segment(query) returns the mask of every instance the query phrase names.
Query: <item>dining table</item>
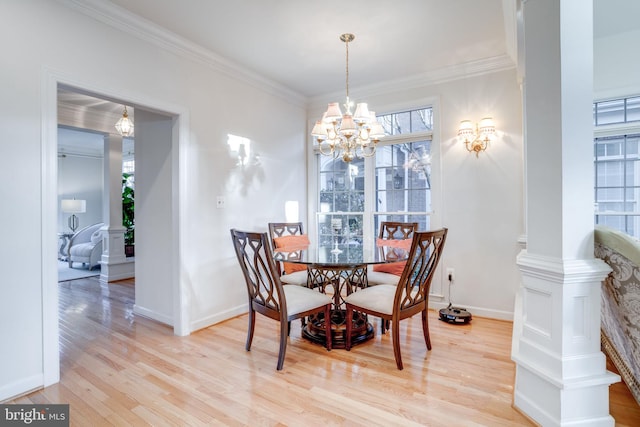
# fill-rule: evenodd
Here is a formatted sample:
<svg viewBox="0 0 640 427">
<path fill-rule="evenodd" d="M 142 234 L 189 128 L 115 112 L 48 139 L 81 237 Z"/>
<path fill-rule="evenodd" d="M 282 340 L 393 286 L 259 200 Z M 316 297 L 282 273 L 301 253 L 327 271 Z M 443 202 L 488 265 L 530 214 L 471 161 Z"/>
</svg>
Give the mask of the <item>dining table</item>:
<svg viewBox="0 0 640 427">
<path fill-rule="evenodd" d="M 367 279 L 368 267 L 378 264 L 401 261 L 408 257 L 408 250 L 384 246 L 379 243 L 371 247 L 359 245 L 304 245 L 274 248 L 274 259 L 279 262 L 287 262 L 306 266 L 307 274 L 307 282 L 306 286 L 332 296 L 331 322 L 332 348 L 345 348 L 346 338 L 346 314 L 344 298 L 352 293 L 369 286 Z M 352 333 L 352 345 L 360 344 L 374 338 L 374 330 L 366 314 L 354 311 Z M 302 330 L 302 336 L 316 343 L 326 345 L 325 320 L 323 314 L 309 316 Z"/>
</svg>

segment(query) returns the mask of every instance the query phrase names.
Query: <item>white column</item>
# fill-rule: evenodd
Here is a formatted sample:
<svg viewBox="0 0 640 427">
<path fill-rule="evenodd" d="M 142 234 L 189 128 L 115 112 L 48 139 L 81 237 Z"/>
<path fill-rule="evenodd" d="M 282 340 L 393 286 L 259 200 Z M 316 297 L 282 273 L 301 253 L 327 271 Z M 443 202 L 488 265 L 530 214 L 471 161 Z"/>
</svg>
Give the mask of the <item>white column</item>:
<svg viewBox="0 0 640 427">
<path fill-rule="evenodd" d="M 606 370 L 606 359 L 600 349 L 600 285 L 610 268 L 593 256 L 593 162 L 592 155 L 593 19 L 592 0 L 523 0 L 522 5 L 525 58 L 524 69 L 524 103 L 527 245 L 517 259 L 522 274 L 521 300 L 516 307 L 512 357 L 516 364 L 514 405 L 543 426 L 585 425 L 594 426 L 614 426 L 614 420 L 609 414 L 609 385 L 620 379 Z"/>
<path fill-rule="evenodd" d="M 126 278 L 134 277 L 133 261 L 126 258 L 124 250 L 124 234 L 126 230 L 122 223 L 122 136 L 111 134 L 105 137 L 104 151 L 103 182 L 103 216 L 105 223 L 103 229 L 103 253 L 101 259 L 101 271 L 100 280 L 105 283 Z"/>
</svg>

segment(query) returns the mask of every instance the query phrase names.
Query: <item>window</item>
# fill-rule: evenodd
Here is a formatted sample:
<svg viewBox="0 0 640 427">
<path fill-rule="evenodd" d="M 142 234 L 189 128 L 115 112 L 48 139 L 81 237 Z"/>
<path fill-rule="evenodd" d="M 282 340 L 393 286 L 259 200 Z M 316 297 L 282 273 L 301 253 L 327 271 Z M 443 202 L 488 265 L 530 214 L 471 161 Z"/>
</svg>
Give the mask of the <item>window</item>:
<svg viewBox="0 0 640 427">
<path fill-rule="evenodd" d="M 640 97 L 634 97 L 594 103 L 594 122 L 596 126 L 594 144 L 595 202 L 595 223 L 606 225 L 626 233 L 636 238 L 640 238 L 640 158 L 639 154 L 640 128 Z"/>
<path fill-rule="evenodd" d="M 433 127 L 433 111 L 431 107 L 377 116 L 388 136 L 379 143 L 374 156 L 362 159 L 358 158 L 347 164 L 341 160 L 317 154 L 319 176 L 318 181 L 319 194 L 317 218 L 318 241 L 323 244 L 331 244 L 337 236 L 339 244 L 348 248 L 362 247 L 365 236 L 376 236 L 381 221 L 419 222 L 421 231 L 429 229 L 429 216 L 431 212 L 431 146 Z"/>
</svg>

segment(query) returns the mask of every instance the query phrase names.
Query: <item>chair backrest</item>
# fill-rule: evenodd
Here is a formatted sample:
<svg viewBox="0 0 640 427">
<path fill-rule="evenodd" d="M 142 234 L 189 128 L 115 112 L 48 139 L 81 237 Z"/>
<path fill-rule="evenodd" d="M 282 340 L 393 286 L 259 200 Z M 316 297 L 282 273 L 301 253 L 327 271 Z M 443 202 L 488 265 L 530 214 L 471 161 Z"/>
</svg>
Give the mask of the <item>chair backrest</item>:
<svg viewBox="0 0 640 427">
<path fill-rule="evenodd" d="M 397 287 L 394 304 L 394 313 L 405 311 L 413 313 L 423 310 L 428 302 L 430 287 L 435 271 L 442 254 L 448 230 L 446 227 L 438 230 L 422 232 L 415 232 L 413 238 L 408 260 Z"/>
<path fill-rule="evenodd" d="M 271 249 L 276 250 L 275 239 L 280 237 L 304 235 L 302 222 L 283 222 L 277 223 L 268 223 L 269 237 L 271 245 Z M 283 263 L 278 262 L 277 265 L 281 275 L 285 273 L 285 267 Z"/>
<path fill-rule="evenodd" d="M 386 222 L 381 222 L 380 227 L 378 238 L 383 239 L 396 240 L 411 239 L 416 231 L 418 231 L 419 224 L 416 222 L 408 223 L 410 222 L 396 222 L 384 221 Z"/>
<path fill-rule="evenodd" d="M 303 230 L 303 226 L 302 222 L 292 222 L 288 223 L 284 222 L 285 223 L 269 223 L 268 225 L 269 233 L 269 237 L 273 246 L 273 239 L 278 237 L 282 237 L 290 235 L 300 235 L 304 234 Z"/>
<path fill-rule="evenodd" d="M 380 253 L 380 258 L 388 260 L 401 259 L 406 258 L 414 234 L 418 229 L 419 225 L 416 221 L 411 223 L 405 222 L 394 222 L 386 221 L 381 223 L 376 245 L 379 249 Z M 390 241 L 400 241 L 406 242 L 387 242 Z"/>
<path fill-rule="evenodd" d="M 282 321 L 286 321 L 286 301 L 281 283 L 266 233 L 240 231 L 232 228 L 230 231 L 235 251 L 246 282 L 249 300 L 249 304 L 252 304 L 255 310 L 271 318 Z"/>
<path fill-rule="evenodd" d="M 75 244 L 82 243 L 86 243 L 91 241 L 92 234 L 96 231 L 101 229 L 104 225 L 104 223 L 97 223 L 85 227 L 75 233 L 70 239 L 69 246 L 73 246 Z"/>
</svg>

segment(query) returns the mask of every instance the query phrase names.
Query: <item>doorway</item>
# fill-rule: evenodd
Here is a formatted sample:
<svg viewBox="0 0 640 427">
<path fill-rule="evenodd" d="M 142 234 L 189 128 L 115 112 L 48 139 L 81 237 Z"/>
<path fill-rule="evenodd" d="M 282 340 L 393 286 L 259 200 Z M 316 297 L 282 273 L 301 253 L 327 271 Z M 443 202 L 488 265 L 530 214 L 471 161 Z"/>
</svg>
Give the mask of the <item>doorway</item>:
<svg viewBox="0 0 640 427">
<path fill-rule="evenodd" d="M 89 96 L 102 102 L 111 103 L 120 106 L 125 102 L 136 107 L 136 112 L 143 112 L 138 135 L 148 135 L 152 138 L 161 137 L 164 141 L 161 177 L 166 185 L 159 186 L 164 195 L 160 194 L 168 204 L 165 208 L 164 224 L 159 225 L 165 231 L 163 238 L 167 259 L 162 262 L 170 268 L 170 273 L 164 277 L 164 299 L 147 301 L 139 307 L 141 314 L 172 326 L 175 335 L 189 335 L 188 315 L 183 308 L 183 288 L 179 280 L 181 267 L 179 263 L 178 246 L 180 223 L 178 207 L 180 203 L 178 157 L 187 135 L 188 114 L 184 108 L 168 104 L 159 106 L 157 101 L 147 102 L 145 96 L 136 96 L 134 101 L 119 101 L 124 98 L 105 95 L 103 91 L 86 87 L 82 88 L 52 73 L 47 76 L 44 92 L 42 113 L 43 187 L 43 202 L 42 229 L 43 237 L 42 258 L 46 260 L 44 264 L 43 299 L 43 329 L 44 341 L 43 348 L 44 386 L 51 385 L 59 381 L 59 351 L 57 271 L 57 258 L 51 255 L 50 248 L 57 247 L 58 217 L 50 214 L 58 211 L 57 207 L 58 87 L 75 94 Z M 140 287 L 141 294 L 145 294 L 144 289 L 153 287 L 153 291 L 147 290 L 148 295 L 158 291 L 158 283 L 150 284 L 136 278 L 136 288 Z M 154 271 L 150 264 L 158 260 L 145 260 L 136 253 L 136 263 L 141 270 Z M 159 178 L 156 170 L 148 174 L 151 180 Z M 145 241 L 145 233 L 138 233 L 139 244 Z M 148 162 L 152 168 L 157 158 Z M 141 244 L 137 252 L 145 253 Z M 98 118 L 87 113 L 86 117 Z M 161 310 L 155 310 L 162 303 Z"/>
</svg>

